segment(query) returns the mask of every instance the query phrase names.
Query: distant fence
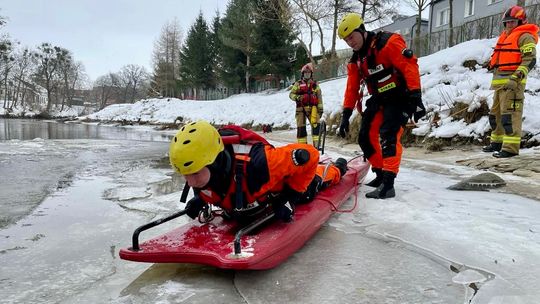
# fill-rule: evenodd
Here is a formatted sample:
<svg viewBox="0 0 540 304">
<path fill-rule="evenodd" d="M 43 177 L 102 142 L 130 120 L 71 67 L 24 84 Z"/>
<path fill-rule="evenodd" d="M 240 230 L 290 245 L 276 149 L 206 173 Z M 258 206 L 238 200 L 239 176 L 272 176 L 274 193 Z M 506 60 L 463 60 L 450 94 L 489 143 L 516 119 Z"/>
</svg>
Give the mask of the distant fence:
<svg viewBox="0 0 540 304">
<path fill-rule="evenodd" d="M 430 33 L 420 36 L 420 50 L 414 50 L 421 56 L 428 55 L 457 44 L 474 39 L 485 39 L 499 36 L 503 29 L 502 21 L 502 11 L 501 13 L 481 18 L 464 23 L 458 26 L 453 27 L 453 43 L 450 43 L 450 29 Z M 540 4 L 534 4 L 524 8 L 527 14 L 527 18 L 530 23 L 538 24 L 540 20 Z"/>
<path fill-rule="evenodd" d="M 496 14 L 467 22 L 453 28 L 453 43 L 450 43 L 450 29 L 443 30 L 422 35 L 416 39 L 420 39 L 420 50 L 414 50 L 418 56 L 423 56 L 428 55 L 457 44 L 474 39 L 484 39 L 496 37 L 500 34 L 503 29 L 501 13 Z M 317 63 L 314 78 L 318 81 L 322 81 L 341 77 L 347 75 L 347 63 L 352 53 L 351 49 L 350 52 L 343 52 L 339 58 L 323 59 Z M 294 78 L 290 79 L 277 80 L 273 79 L 262 79 L 253 81 L 250 92 L 254 93 L 274 89 L 284 89 L 291 85 L 294 81 L 300 77 L 300 73 L 296 72 Z M 212 100 L 226 98 L 232 95 L 245 92 L 238 89 L 223 88 L 217 89 L 203 90 L 199 91 L 197 97 L 191 96 L 185 96 L 184 99 Z M 526 7 L 525 6 L 528 22 L 538 24 L 540 20 L 540 4 L 534 4 Z M 416 48 L 415 41 L 412 41 L 410 48 Z"/>
</svg>

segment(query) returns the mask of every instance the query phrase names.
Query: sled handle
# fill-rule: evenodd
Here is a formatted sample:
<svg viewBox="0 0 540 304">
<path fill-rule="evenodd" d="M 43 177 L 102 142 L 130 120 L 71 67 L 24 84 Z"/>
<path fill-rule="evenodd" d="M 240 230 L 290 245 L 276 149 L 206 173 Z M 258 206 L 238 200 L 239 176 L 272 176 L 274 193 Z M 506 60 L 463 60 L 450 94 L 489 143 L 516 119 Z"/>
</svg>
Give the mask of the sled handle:
<svg viewBox="0 0 540 304">
<path fill-rule="evenodd" d="M 166 217 L 159 219 L 143 225 L 137 228 L 134 232 L 132 238 L 132 248 L 129 248 L 133 251 L 138 251 L 140 250 L 139 243 L 139 235 L 141 232 L 169 221 L 183 215 L 187 213 L 186 209 L 183 210 L 178 212 L 170 215 Z"/>
<path fill-rule="evenodd" d="M 275 214 L 273 212 L 268 215 L 259 219 L 247 226 L 238 231 L 235 236 L 234 245 L 234 254 L 240 254 L 241 252 L 241 245 L 240 240 L 242 236 L 248 233 L 254 229 L 260 226 L 269 220 L 273 218 L 274 218 Z"/>
</svg>

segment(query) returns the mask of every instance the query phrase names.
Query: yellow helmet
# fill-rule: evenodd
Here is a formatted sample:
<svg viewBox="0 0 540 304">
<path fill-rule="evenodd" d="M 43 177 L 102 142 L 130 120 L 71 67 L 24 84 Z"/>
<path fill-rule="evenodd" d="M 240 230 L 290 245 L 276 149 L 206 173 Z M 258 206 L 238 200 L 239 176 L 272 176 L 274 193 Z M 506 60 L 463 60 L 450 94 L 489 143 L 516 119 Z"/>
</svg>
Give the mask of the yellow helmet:
<svg viewBox="0 0 540 304">
<path fill-rule="evenodd" d="M 348 13 L 342 18 L 338 27 L 338 36 L 342 39 L 343 39 L 349 35 L 355 30 L 360 28 L 364 23 L 363 19 L 362 18 L 359 14 L 355 13 Z"/>
<path fill-rule="evenodd" d="M 214 162 L 219 153 L 225 149 L 220 134 L 211 124 L 203 120 L 190 123 L 182 127 L 171 141 L 169 152 L 170 163 L 180 174 L 187 175 L 195 173 Z"/>
</svg>

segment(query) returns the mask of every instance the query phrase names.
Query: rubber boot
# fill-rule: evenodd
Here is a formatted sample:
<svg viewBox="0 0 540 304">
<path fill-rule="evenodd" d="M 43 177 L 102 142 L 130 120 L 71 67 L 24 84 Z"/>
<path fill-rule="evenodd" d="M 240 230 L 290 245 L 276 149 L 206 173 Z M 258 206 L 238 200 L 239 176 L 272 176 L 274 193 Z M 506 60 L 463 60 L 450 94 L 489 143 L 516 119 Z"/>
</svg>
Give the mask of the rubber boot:
<svg viewBox="0 0 540 304">
<path fill-rule="evenodd" d="M 482 150 L 484 152 L 496 152 L 501 151 L 502 147 L 502 143 L 491 143 L 488 145 L 483 147 Z"/>
<path fill-rule="evenodd" d="M 394 180 L 396 176 L 396 174 L 392 172 L 388 171 L 383 171 L 382 176 L 382 184 L 373 191 L 371 192 L 366 193 L 366 197 L 369 198 L 385 199 L 388 198 L 395 197 Z"/>
<path fill-rule="evenodd" d="M 379 187 L 382 183 L 382 179 L 383 173 L 382 169 L 376 168 L 371 170 L 376 174 L 376 177 L 374 179 L 364 185 L 371 187 Z"/>
</svg>

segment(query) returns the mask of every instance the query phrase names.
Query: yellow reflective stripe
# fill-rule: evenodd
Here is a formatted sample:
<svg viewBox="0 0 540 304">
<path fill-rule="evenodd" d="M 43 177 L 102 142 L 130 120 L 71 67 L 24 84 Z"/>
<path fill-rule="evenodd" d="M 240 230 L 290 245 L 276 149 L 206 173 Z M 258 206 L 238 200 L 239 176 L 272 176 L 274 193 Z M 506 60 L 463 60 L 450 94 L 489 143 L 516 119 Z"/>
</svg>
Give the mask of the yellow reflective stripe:
<svg viewBox="0 0 540 304">
<path fill-rule="evenodd" d="M 520 47 L 521 52 L 524 53 L 532 53 L 534 51 L 536 44 L 534 43 L 528 43 Z"/>
<path fill-rule="evenodd" d="M 525 78 L 528 74 L 529 70 L 526 66 L 520 66 L 515 70 L 517 71 L 521 71 Z"/>
<path fill-rule="evenodd" d="M 514 104 L 509 105 L 508 109 L 511 110 L 520 110 L 522 107 L 522 103 L 517 101 L 513 103 Z"/>
<path fill-rule="evenodd" d="M 396 83 L 394 82 L 392 82 L 378 89 L 378 92 L 381 93 L 385 91 L 389 90 L 396 87 Z"/>
<path fill-rule="evenodd" d="M 509 78 L 503 78 L 499 79 L 493 79 L 491 83 L 493 85 L 502 85 L 506 84 L 509 80 Z M 525 78 L 521 80 L 522 85 L 523 84 L 526 84 L 526 78 Z"/>
<path fill-rule="evenodd" d="M 297 142 L 299 143 L 303 143 L 303 144 L 307 143 L 307 137 L 303 137 L 301 138 L 297 138 Z"/>
<path fill-rule="evenodd" d="M 319 141 L 319 136 L 313 136 L 313 138 L 312 138 L 314 142 Z"/>
<path fill-rule="evenodd" d="M 497 135 L 492 133 L 490 137 L 491 142 L 496 143 L 502 143 L 503 141 L 503 137 L 505 136 L 501 135 Z"/>
<path fill-rule="evenodd" d="M 505 136 L 503 137 L 503 141 L 504 143 L 515 144 L 520 144 L 521 140 L 521 137 L 519 136 Z"/>
</svg>

